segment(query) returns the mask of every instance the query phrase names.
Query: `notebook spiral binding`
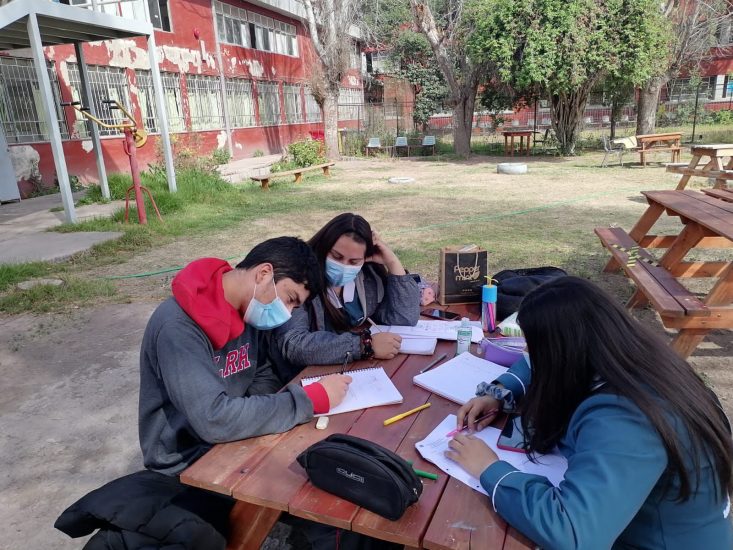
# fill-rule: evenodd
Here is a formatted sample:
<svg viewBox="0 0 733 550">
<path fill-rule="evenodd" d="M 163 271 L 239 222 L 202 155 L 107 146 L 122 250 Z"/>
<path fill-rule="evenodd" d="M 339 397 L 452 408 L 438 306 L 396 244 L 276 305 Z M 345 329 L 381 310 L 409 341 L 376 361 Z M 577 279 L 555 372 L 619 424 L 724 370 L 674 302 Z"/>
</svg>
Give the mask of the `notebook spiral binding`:
<svg viewBox="0 0 733 550">
<path fill-rule="evenodd" d="M 325 373 L 320 375 L 315 376 L 311 376 L 306 378 L 301 379 L 301 384 L 304 385 L 318 381 L 319 379 L 332 374 L 341 374 L 341 370 L 337 370 L 337 371 Z M 362 372 L 380 369 L 382 365 L 377 365 L 373 367 L 359 369 L 349 370 L 344 370 L 342 374 L 349 374 Z"/>
</svg>

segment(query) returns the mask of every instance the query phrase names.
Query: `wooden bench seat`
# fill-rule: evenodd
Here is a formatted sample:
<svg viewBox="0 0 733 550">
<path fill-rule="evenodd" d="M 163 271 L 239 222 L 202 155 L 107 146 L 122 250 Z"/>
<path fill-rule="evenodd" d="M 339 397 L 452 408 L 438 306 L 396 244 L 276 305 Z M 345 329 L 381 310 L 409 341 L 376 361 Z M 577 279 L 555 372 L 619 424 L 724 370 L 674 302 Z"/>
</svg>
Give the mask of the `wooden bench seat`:
<svg viewBox="0 0 733 550">
<path fill-rule="evenodd" d="M 697 168 L 691 169 L 685 165 L 683 166 L 676 164 L 668 164 L 666 167 L 666 171 L 671 173 L 715 179 L 720 179 L 733 180 L 733 170 L 725 170 L 719 171 L 709 170 L 705 170 Z"/>
<path fill-rule="evenodd" d="M 334 166 L 336 162 L 331 162 L 322 164 L 299 168 L 287 171 L 272 173 L 260 176 L 252 176 L 250 180 L 261 182 L 261 186 L 263 190 L 269 190 L 269 183 L 272 178 L 283 177 L 293 175 L 295 176 L 295 183 L 300 183 L 302 180 L 302 174 L 309 171 L 320 169 L 322 169 L 324 176 L 330 176 L 330 167 Z"/>
<path fill-rule="evenodd" d="M 707 306 L 679 283 L 669 271 L 657 265 L 654 257 L 636 243 L 626 232 L 619 228 L 596 228 L 595 233 L 627 275 L 636 285 L 637 291 L 627 303 L 628 307 L 639 307 L 649 301 L 660 315 L 665 325 L 668 326 L 666 319 L 698 317 L 708 317 L 711 313 Z M 638 258 L 635 262 L 630 253 L 634 249 Z"/>
</svg>

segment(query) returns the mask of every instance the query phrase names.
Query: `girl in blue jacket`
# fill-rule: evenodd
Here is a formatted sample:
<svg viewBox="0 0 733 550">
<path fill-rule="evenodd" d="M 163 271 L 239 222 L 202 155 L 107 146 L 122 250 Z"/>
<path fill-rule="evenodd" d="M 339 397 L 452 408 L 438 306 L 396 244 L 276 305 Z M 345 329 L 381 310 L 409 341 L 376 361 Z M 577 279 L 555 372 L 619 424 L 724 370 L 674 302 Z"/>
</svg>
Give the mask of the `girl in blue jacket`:
<svg viewBox="0 0 733 550">
<path fill-rule="evenodd" d="M 729 517 L 732 480 L 733 445 L 729 424 L 713 392 L 707 388 L 688 363 L 676 355 L 663 341 L 635 320 L 610 297 L 585 279 L 564 277 L 542 285 L 525 297 L 517 319 L 526 337 L 530 361 L 522 360 L 492 383 L 479 385 L 476 397 L 460 408 L 457 417 L 458 427 L 465 422 L 479 430 L 493 421 L 491 417 L 476 424 L 474 420 L 494 409 L 521 410 L 525 444 L 530 453 L 546 453 L 557 446 L 569 461 L 564 480 L 556 488 L 543 476 L 523 473 L 497 457 L 480 439 L 459 433 L 452 441 L 447 455 L 480 480 L 499 516 L 544 548 L 726 549 L 733 549 L 733 528 Z"/>
</svg>

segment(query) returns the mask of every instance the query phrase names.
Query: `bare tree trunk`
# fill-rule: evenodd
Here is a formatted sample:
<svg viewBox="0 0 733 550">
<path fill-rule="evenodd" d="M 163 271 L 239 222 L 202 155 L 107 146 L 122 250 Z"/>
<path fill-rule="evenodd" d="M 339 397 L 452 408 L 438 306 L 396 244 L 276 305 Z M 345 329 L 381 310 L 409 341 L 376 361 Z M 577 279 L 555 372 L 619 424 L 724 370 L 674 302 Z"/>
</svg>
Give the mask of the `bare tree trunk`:
<svg viewBox="0 0 733 550">
<path fill-rule="evenodd" d="M 477 66 L 468 58 L 464 47 L 460 44 L 453 44 L 449 47 L 450 41 L 445 39 L 445 29 L 439 29 L 429 6 L 422 0 L 410 0 L 410 4 L 416 26 L 428 41 L 435 56 L 437 65 L 446 81 L 447 86 L 450 92 L 447 104 L 454 108 L 453 121 L 454 147 L 456 154 L 466 157 L 470 156 L 470 146 L 474 104 L 480 78 L 485 77 L 487 72 L 487 66 Z"/>
<path fill-rule="evenodd" d="M 579 89 L 569 94 L 560 94 L 551 96 L 552 114 L 552 124 L 558 141 L 561 154 L 567 156 L 575 154 L 576 143 L 580 132 L 581 120 L 587 101 L 591 85 L 586 85 Z"/>
<path fill-rule="evenodd" d="M 463 157 L 468 157 L 471 153 L 471 142 L 474 110 L 476 94 L 476 90 L 474 88 L 473 93 L 465 87 L 461 87 L 461 96 L 455 106 L 453 116 L 453 123 L 454 149 L 456 154 Z"/>
<path fill-rule="evenodd" d="M 340 156 L 338 141 L 338 92 L 328 91 L 324 97 L 322 108 L 323 112 L 324 128 L 326 155 L 329 160 L 337 160 Z"/>
<path fill-rule="evenodd" d="M 649 134 L 654 133 L 656 122 L 656 118 L 659 96 L 661 89 L 668 81 L 668 77 L 664 75 L 653 77 L 640 89 L 637 111 L 637 126 L 636 131 L 637 135 Z"/>
</svg>

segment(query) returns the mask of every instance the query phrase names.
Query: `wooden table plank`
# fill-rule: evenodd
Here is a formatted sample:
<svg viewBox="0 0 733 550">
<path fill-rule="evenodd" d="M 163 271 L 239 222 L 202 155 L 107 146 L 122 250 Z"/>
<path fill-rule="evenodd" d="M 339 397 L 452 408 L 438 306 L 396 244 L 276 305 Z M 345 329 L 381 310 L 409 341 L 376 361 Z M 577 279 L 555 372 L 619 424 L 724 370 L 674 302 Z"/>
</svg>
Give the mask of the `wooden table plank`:
<svg viewBox="0 0 733 550">
<path fill-rule="evenodd" d="M 351 526 L 355 531 L 372 536 L 384 536 L 379 533 L 387 534 L 387 540 L 415 547 L 420 545 L 424 534 L 449 477 L 441 472 L 436 466 L 422 459 L 415 447 L 415 443 L 423 439 L 449 414 L 455 413 L 458 405 L 415 386 L 413 392 L 423 394 L 431 404 L 430 408 L 422 411 L 415 419 L 396 451 L 399 456 L 412 461 L 416 468 L 438 474 L 438 481 L 423 479 L 423 492 L 418 502 L 409 508 L 400 520 L 390 521 L 364 509 L 360 510 Z M 399 373 L 409 376 L 410 381 L 418 372 L 421 365 L 405 363 Z M 456 347 L 454 342 L 440 342 L 436 355 Z"/>
<path fill-rule="evenodd" d="M 348 429 L 348 434 L 363 438 L 376 443 L 390 450 L 395 450 L 399 445 L 412 424 L 424 411 L 408 417 L 389 426 L 383 426 L 383 421 L 397 414 L 424 404 L 429 396 L 429 392 L 413 391 L 412 372 L 425 364 L 425 356 L 403 355 L 399 359 L 400 367 L 389 370 L 393 382 L 405 399 L 403 403 L 367 409 Z M 359 506 L 341 500 L 336 506 L 332 501 L 337 498 L 308 483 L 291 500 L 289 508 L 291 514 L 298 516 L 333 525 L 340 525 L 353 519 L 359 511 Z M 405 362 L 413 365 L 413 369 L 404 369 Z"/>
<path fill-rule="evenodd" d="M 300 491 L 307 481 L 306 473 L 300 465 L 295 462 L 297 455 L 315 442 L 319 441 L 334 433 L 346 433 L 365 410 L 330 416 L 328 428 L 324 430 L 315 430 L 315 420 L 292 429 L 268 454 L 264 460 L 244 476 L 235 486 L 232 493 L 235 498 L 249 502 L 282 510 L 290 510 L 290 502 Z M 346 370 L 372 367 L 378 365 L 383 367 L 388 376 L 396 372 L 406 356 L 399 356 L 391 360 L 366 363 L 360 362 Z M 332 371 L 332 367 L 308 368 L 302 372 L 300 376 L 310 376 Z M 346 506 L 339 503 L 338 508 L 342 509 Z"/>
<path fill-rule="evenodd" d="M 507 525 L 493 510 L 492 504 L 487 496 L 472 489 L 454 478 L 450 478 L 423 540 L 423 547 L 432 550 L 486 550 L 503 548 Z"/>
<path fill-rule="evenodd" d="M 275 434 L 216 445 L 181 474 L 180 479 L 182 483 L 224 494 L 231 495 L 234 486 L 240 481 L 241 477 L 255 467 L 267 454 L 272 447 L 286 435 L 284 434 Z"/>
<path fill-rule="evenodd" d="M 674 212 L 697 223 L 718 235 L 733 239 L 733 219 L 729 213 L 719 207 L 708 204 L 703 201 L 691 198 L 685 191 L 643 191 L 642 194 L 646 196 L 650 203 L 657 203 Z"/>
<path fill-rule="evenodd" d="M 702 189 L 702 192 L 708 195 L 724 201 L 733 202 L 733 190 L 725 189 Z"/>
<path fill-rule="evenodd" d="M 709 145 L 699 145 L 691 146 L 691 150 L 693 154 L 697 154 L 709 156 L 719 156 L 717 157 L 733 156 L 733 144 L 711 144 Z"/>
<path fill-rule="evenodd" d="M 685 192 L 687 196 L 691 196 L 697 200 L 709 205 L 713 207 L 721 209 L 729 213 L 733 213 L 733 203 L 731 203 L 713 196 L 711 196 L 705 193 L 700 193 L 696 191 L 689 191 L 689 190 Z"/>
</svg>

